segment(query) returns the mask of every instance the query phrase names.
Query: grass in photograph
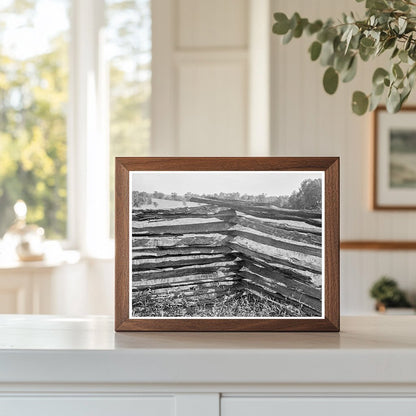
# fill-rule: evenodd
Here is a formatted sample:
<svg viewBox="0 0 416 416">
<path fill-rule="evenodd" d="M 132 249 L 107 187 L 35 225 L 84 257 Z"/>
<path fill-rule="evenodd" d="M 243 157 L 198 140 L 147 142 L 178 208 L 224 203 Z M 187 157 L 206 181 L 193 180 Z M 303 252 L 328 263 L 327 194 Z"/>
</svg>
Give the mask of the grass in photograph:
<svg viewBox="0 0 416 416">
<path fill-rule="evenodd" d="M 277 301 L 266 296 L 261 298 L 250 293 L 243 291 L 236 295 L 234 295 L 230 292 L 219 298 L 209 301 L 191 301 L 186 296 L 176 295 L 172 297 L 159 298 L 151 290 L 136 292 L 133 296 L 133 317 L 298 317 L 313 316 L 301 308 L 283 300 Z"/>
</svg>

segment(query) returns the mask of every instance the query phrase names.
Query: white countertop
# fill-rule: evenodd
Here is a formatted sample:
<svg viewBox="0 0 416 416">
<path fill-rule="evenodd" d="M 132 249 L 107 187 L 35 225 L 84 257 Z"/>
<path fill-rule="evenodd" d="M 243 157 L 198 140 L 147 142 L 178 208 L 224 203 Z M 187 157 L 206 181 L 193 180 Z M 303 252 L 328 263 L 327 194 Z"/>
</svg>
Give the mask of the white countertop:
<svg viewBox="0 0 416 416">
<path fill-rule="evenodd" d="M 341 319 L 341 333 L 115 333 L 112 319 L 105 317 L 68 318 L 56 316 L 42 316 L 2 315 L 0 319 L 0 383 L 133 383 L 152 384 L 263 383 L 416 383 L 416 316 L 387 316 L 345 317 Z"/>
</svg>

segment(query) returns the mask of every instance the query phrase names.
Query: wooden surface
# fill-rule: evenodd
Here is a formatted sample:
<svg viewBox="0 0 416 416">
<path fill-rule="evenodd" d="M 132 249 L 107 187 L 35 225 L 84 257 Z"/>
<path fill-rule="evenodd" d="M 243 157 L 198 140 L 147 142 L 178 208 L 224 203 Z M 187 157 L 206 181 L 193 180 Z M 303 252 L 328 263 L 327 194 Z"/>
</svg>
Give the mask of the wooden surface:
<svg viewBox="0 0 416 416">
<path fill-rule="evenodd" d="M 335 157 L 291 158 L 282 158 L 276 157 L 260 158 L 130 158 L 116 158 L 116 220 L 115 233 L 116 249 L 115 272 L 116 287 L 115 328 L 119 331 L 265 331 L 283 330 L 288 331 L 339 331 L 339 159 Z M 325 315 L 324 319 L 287 319 L 283 318 L 269 319 L 142 319 L 129 319 L 129 171 L 169 171 L 179 171 L 315 171 L 320 170 L 325 172 Z"/>
<path fill-rule="evenodd" d="M 393 251 L 400 250 L 416 250 L 416 241 L 379 241 L 375 240 L 373 241 L 369 240 L 365 241 L 341 241 L 340 246 L 341 250 L 389 250 Z"/>
</svg>

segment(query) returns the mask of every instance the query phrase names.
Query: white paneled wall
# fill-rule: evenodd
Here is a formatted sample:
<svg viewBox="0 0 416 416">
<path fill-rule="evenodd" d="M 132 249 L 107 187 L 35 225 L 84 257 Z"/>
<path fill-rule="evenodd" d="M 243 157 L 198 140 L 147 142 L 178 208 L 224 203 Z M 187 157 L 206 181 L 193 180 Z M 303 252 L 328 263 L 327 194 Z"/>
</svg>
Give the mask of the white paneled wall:
<svg viewBox="0 0 416 416">
<path fill-rule="evenodd" d="M 205 156 L 244 156 L 247 150 L 249 116 L 248 111 L 249 78 L 248 74 L 249 36 L 248 22 L 249 0 L 154 0 L 153 9 L 154 34 L 153 39 L 154 60 L 153 65 L 153 123 L 152 138 L 154 155 Z M 171 34 L 168 39 L 166 33 Z"/>
<path fill-rule="evenodd" d="M 239 58 L 223 56 L 218 60 L 218 53 L 210 54 L 207 63 L 205 56 L 192 57 L 190 61 L 181 58 L 178 70 L 178 131 L 178 151 L 180 155 L 198 156 L 207 155 L 245 155 L 245 145 L 247 117 L 247 98 L 246 89 L 247 82 L 246 57 Z"/>
<path fill-rule="evenodd" d="M 224 49 L 228 48 L 232 49 L 237 48 L 245 49 L 248 45 L 248 0 L 177 0 L 177 21 L 178 25 L 177 34 L 178 41 L 177 45 L 179 49 Z"/>
<path fill-rule="evenodd" d="M 366 64 L 359 63 L 359 76 L 349 84 L 341 84 L 335 96 L 328 96 L 323 90 L 321 81 L 324 70 L 319 64 L 310 62 L 307 50 L 312 40 L 307 37 L 295 39 L 288 45 L 282 45 L 278 36 L 272 36 L 272 108 L 271 112 L 272 154 L 282 156 L 300 156 L 339 155 L 341 159 L 341 240 L 416 240 L 416 212 L 394 212 L 372 211 L 370 205 L 372 161 L 371 146 L 372 136 L 371 115 L 359 117 L 352 114 L 350 106 L 352 92 L 357 89 L 370 92 L 372 71 L 377 65 L 377 61 Z M 342 313 L 365 313 L 372 310 L 372 302 L 368 296 L 368 289 L 375 280 L 385 273 L 395 277 L 404 288 L 415 294 L 416 290 L 416 255 L 415 251 L 401 252 L 342 251 L 341 258 Z M 362 15 L 363 6 L 352 0 L 272 0 L 272 11 L 282 11 L 290 14 L 297 10 L 301 15 L 314 19 L 341 16 L 341 12 L 353 10 Z"/>
</svg>

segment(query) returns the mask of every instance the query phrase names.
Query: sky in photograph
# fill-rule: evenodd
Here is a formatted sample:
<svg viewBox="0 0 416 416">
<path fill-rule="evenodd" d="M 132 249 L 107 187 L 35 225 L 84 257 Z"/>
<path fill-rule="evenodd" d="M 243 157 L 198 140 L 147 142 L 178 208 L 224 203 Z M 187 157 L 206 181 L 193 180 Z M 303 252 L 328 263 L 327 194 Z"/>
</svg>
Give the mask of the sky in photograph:
<svg viewBox="0 0 416 416">
<path fill-rule="evenodd" d="M 323 171 L 315 172 L 269 172 L 220 171 L 164 172 L 147 172 L 131 172 L 131 180 L 132 190 L 151 193 L 156 191 L 168 194 L 175 192 L 179 195 L 183 195 L 188 192 L 199 194 L 206 194 L 239 192 L 241 194 L 255 195 L 264 194 L 271 196 L 289 195 L 294 191 L 298 189 L 302 181 L 306 179 L 314 179 L 319 178 L 323 179 L 324 175 Z"/>
</svg>

